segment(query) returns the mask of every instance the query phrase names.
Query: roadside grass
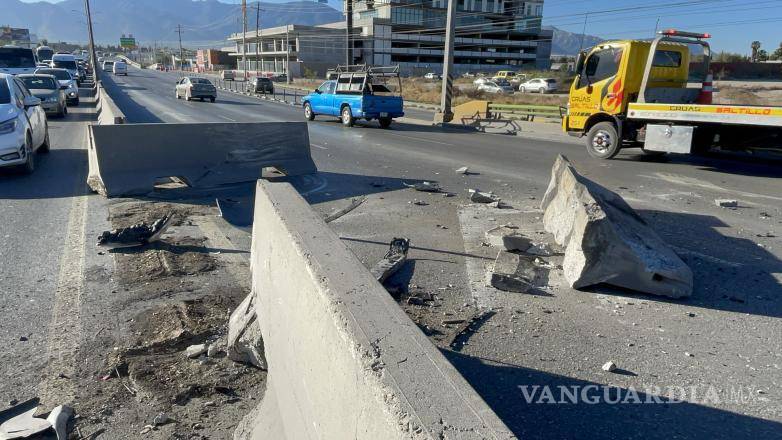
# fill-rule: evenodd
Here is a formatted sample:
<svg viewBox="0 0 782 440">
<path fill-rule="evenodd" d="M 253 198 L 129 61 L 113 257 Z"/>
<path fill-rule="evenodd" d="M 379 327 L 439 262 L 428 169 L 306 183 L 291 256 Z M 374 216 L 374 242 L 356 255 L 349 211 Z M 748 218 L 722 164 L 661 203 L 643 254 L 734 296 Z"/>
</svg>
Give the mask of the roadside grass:
<svg viewBox="0 0 782 440">
<path fill-rule="evenodd" d="M 714 103 L 725 104 L 754 105 L 771 105 L 770 101 L 759 96 L 752 91 L 744 88 L 732 87 L 721 87 L 714 95 Z"/>
</svg>

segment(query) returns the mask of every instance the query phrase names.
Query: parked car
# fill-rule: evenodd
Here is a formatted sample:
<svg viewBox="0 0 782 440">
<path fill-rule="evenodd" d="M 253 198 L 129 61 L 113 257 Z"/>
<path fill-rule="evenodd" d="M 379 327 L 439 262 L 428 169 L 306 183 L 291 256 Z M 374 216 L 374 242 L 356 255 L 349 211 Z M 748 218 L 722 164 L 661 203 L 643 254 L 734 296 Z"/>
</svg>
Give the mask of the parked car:
<svg viewBox="0 0 782 440">
<path fill-rule="evenodd" d="M 283 73 L 279 73 L 281 74 L 273 74 L 270 79 L 274 82 L 286 82 L 287 80 L 287 74 Z"/>
<path fill-rule="evenodd" d="M 125 62 L 121 61 L 116 61 L 113 66 L 112 69 L 114 75 L 122 75 L 127 76 L 127 65 Z"/>
<path fill-rule="evenodd" d="M 105 71 L 113 71 L 114 60 L 104 60 L 102 64 L 102 70 Z"/>
<path fill-rule="evenodd" d="M 231 70 L 223 70 L 221 73 L 221 79 L 225 81 L 234 81 L 235 79 L 235 72 Z"/>
<path fill-rule="evenodd" d="M 438 74 L 433 72 L 429 72 L 424 75 L 424 78 L 428 80 L 438 80 L 442 79 L 441 75 Z"/>
<path fill-rule="evenodd" d="M 64 69 L 44 68 L 40 68 L 35 71 L 35 74 L 50 75 L 54 76 L 58 81 L 61 86 L 66 86 L 65 92 L 66 98 L 67 105 L 74 105 L 78 106 L 80 102 L 79 97 L 79 92 L 77 84 L 68 71 Z"/>
<path fill-rule="evenodd" d="M 494 76 L 493 75 L 492 80 L 497 81 L 510 81 L 516 77 L 517 73 L 513 71 L 509 71 L 505 70 L 504 71 L 500 71 L 496 72 Z"/>
<path fill-rule="evenodd" d="M 254 93 L 274 93 L 274 85 L 270 78 L 263 77 L 255 77 L 250 80 L 248 87 L 248 91 Z"/>
<path fill-rule="evenodd" d="M 9 74 L 0 74 L 0 167 L 20 167 L 27 173 L 33 173 L 35 166 L 35 153 L 40 152 L 48 152 L 50 147 L 47 119 L 44 111 L 40 106 L 41 100 L 33 96 L 21 80 Z"/>
<path fill-rule="evenodd" d="M 78 66 L 75 57 L 71 54 L 62 54 L 58 53 L 52 56 L 52 60 L 51 67 L 54 68 L 64 69 L 68 71 L 73 79 L 77 81 L 77 87 L 80 83 Z"/>
<path fill-rule="evenodd" d="M 206 78 L 184 77 L 176 83 L 175 92 L 177 100 L 183 97 L 188 101 L 197 98 L 203 101 L 208 98 L 211 102 L 215 102 L 217 96 L 216 87 Z"/>
<path fill-rule="evenodd" d="M 482 77 L 477 77 L 473 82 L 474 85 L 476 86 L 480 86 L 492 80 L 488 79 L 490 78 Z"/>
<path fill-rule="evenodd" d="M 512 94 L 514 91 L 513 87 L 507 82 L 499 82 L 490 80 L 478 86 L 476 90 L 481 91 L 488 93 L 505 94 Z"/>
<path fill-rule="evenodd" d="M 64 117 L 67 113 L 67 107 L 65 91 L 68 86 L 61 86 L 56 78 L 51 75 L 33 74 L 18 75 L 32 95 L 41 100 L 41 106 L 47 114 L 53 114 L 59 117 Z"/>
<path fill-rule="evenodd" d="M 537 92 L 542 94 L 549 93 L 557 91 L 558 87 L 557 81 L 555 79 L 547 78 L 534 78 L 519 85 L 519 91 L 523 93 L 526 92 Z"/>
<path fill-rule="evenodd" d="M 86 68 L 80 63 L 77 64 L 79 74 L 79 78 L 82 82 L 86 80 L 87 74 Z"/>
<path fill-rule="evenodd" d="M 339 73 L 337 79 L 326 81 L 312 93 L 305 96 L 302 100 L 305 119 L 312 121 L 316 115 L 326 115 L 339 117 L 345 126 L 353 126 L 355 121 L 360 118 L 370 121 L 376 118 L 382 128 L 387 128 L 391 125 L 393 118 L 404 117 L 403 100 L 401 94 L 401 80 L 398 73 L 398 69 L 392 70 L 387 68 L 377 67 L 355 72 L 345 72 Z"/>
</svg>

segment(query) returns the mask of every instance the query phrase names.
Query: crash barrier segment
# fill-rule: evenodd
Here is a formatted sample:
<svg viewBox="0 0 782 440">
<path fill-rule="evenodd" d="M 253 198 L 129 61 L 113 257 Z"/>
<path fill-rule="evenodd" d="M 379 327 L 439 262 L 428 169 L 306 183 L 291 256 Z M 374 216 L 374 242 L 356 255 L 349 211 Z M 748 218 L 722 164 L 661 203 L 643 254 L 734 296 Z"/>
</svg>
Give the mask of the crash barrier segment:
<svg viewBox="0 0 782 440">
<path fill-rule="evenodd" d="M 251 182 L 260 178 L 263 167 L 273 167 L 289 175 L 311 174 L 317 171 L 310 154 L 310 146 L 306 122 L 271 122 L 267 123 L 219 123 L 91 125 L 91 163 L 90 175 L 98 177 L 88 181 L 92 189 L 108 197 L 145 194 L 153 191 L 156 183 L 165 178 L 175 177 L 192 188 L 210 188 L 221 185 Z"/>
<path fill-rule="evenodd" d="M 102 82 L 98 82 L 98 125 L 104 125 L 125 124 L 125 115 L 117 106 L 111 98 L 105 89 Z"/>
<path fill-rule="evenodd" d="M 250 81 L 227 81 L 220 79 L 206 78 L 212 80 L 217 88 L 223 90 L 255 97 L 259 99 L 270 100 L 295 105 L 301 105 L 301 98 L 307 95 L 307 93 L 301 93 L 296 89 L 275 85 L 273 92 L 269 93 L 262 92 L 256 93 L 250 90 Z"/>
<path fill-rule="evenodd" d="M 518 119 L 526 121 L 534 121 L 535 117 L 555 118 L 562 119 L 562 108 L 558 106 L 552 106 L 505 104 L 501 104 L 489 103 L 488 108 L 490 117 L 497 119 Z"/>
<path fill-rule="evenodd" d="M 288 182 L 257 181 L 251 256 L 252 290 L 268 368 L 267 390 L 259 407 L 242 421 L 235 434 L 236 439 L 308 440 L 313 439 L 442 439 L 462 440 L 493 439 L 511 440 L 516 437 L 418 328 L 358 259 Z"/>
</svg>

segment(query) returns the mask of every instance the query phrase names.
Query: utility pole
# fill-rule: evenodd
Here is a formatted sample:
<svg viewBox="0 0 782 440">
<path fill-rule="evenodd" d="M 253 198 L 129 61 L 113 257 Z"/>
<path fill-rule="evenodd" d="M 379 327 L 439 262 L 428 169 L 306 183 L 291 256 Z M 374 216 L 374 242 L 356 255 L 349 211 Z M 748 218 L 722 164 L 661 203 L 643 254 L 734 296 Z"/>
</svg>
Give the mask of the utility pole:
<svg viewBox="0 0 782 440">
<path fill-rule="evenodd" d="M 184 71 L 184 58 L 183 54 L 182 37 L 182 27 L 180 23 L 177 27 L 177 31 L 179 35 L 179 41 L 180 63 L 180 70 Z M 176 67 L 174 64 L 174 68 Z"/>
<path fill-rule="evenodd" d="M 93 70 L 93 72 L 96 82 L 99 78 L 99 70 L 97 64 L 96 66 L 97 59 L 95 51 L 94 39 L 92 23 L 91 16 L 91 12 L 89 0 L 85 0 L 85 11 L 87 18 L 89 44 L 90 60 Z"/>
<path fill-rule="evenodd" d="M 353 4 L 352 0 L 345 0 L 346 22 L 346 66 L 350 66 L 353 62 L 352 38 L 353 18 Z"/>
<path fill-rule="evenodd" d="M 655 30 L 653 36 L 656 37 L 659 29 L 660 20 L 660 16 L 658 16 L 656 21 Z"/>
<path fill-rule="evenodd" d="M 260 13 L 261 9 L 260 4 L 260 0 L 256 4 L 256 76 L 262 70 L 262 66 L 258 64 L 261 58 L 260 54 L 262 46 L 260 35 Z"/>
<path fill-rule="evenodd" d="M 589 15 L 589 13 L 586 13 L 584 18 L 584 22 L 580 41 L 579 54 L 583 49 L 584 42 L 585 36 L 587 23 Z"/>
<path fill-rule="evenodd" d="M 285 67 L 286 73 L 286 82 L 289 86 L 291 79 L 291 74 L 289 66 L 290 60 L 290 56 L 289 33 L 289 27 L 290 26 L 286 25 L 286 69 Z"/>
<path fill-rule="evenodd" d="M 453 114 L 451 109 L 451 105 L 453 88 L 453 74 L 452 74 L 454 58 L 454 39 L 457 4 L 457 0 L 449 0 L 448 3 L 446 28 L 445 43 L 445 50 L 443 64 L 443 74 L 440 111 L 434 115 L 434 123 L 449 123 L 453 118 Z"/>
<path fill-rule="evenodd" d="M 243 76 L 246 81 L 247 79 L 247 58 L 246 54 L 247 48 L 246 38 L 247 30 L 247 4 L 246 0 L 242 0 L 243 27 L 243 31 L 242 42 L 243 45 L 242 50 Z"/>
</svg>

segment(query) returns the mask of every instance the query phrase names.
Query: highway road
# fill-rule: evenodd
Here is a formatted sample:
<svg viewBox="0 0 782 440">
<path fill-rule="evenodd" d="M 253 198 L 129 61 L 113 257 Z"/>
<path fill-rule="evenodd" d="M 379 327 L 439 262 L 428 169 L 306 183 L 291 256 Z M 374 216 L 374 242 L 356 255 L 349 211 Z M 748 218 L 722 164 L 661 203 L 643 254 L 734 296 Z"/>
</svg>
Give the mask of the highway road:
<svg viewBox="0 0 782 440">
<path fill-rule="evenodd" d="M 558 135 L 505 136 L 443 129 L 402 121 L 383 131 L 373 122 L 346 129 L 334 118 L 319 117 L 307 126 L 322 184 L 303 193 L 313 208 L 325 214 L 343 206 L 350 197 L 369 196 L 360 208 L 330 225 L 367 267 L 383 256 L 392 237 L 411 238 L 411 263 L 405 275 L 410 289 L 438 293 L 437 307 L 402 306 L 520 438 L 772 438 L 781 431 L 782 312 L 782 164 L 750 158 L 674 156 L 653 160 L 630 149 L 611 162 L 591 159 L 578 142 Z M 77 393 L 68 379 L 76 359 L 96 390 L 91 399 L 100 399 L 99 365 L 105 353 L 91 352 L 87 343 L 128 326 L 109 306 L 125 298 L 111 290 L 112 257 L 95 253 L 92 237 L 107 227 L 107 209 L 119 203 L 88 194 L 85 179 L 87 105 L 64 120 L 51 120 L 53 149 L 31 177 L 0 172 L 0 251 L 3 263 L 0 267 L 0 337 L 5 349 L 0 356 L 0 398 L 4 403 L 39 396 L 51 402 Z M 535 209 L 548 184 L 550 169 L 557 154 L 567 155 L 582 174 L 621 194 L 693 267 L 697 283 L 692 299 L 671 301 L 625 292 L 556 290 L 550 297 L 510 294 L 487 297 L 474 271 L 476 257 L 468 248 L 471 231 L 506 221 L 501 209 L 482 217 L 468 210 L 467 188 L 493 191 L 525 214 L 524 221 L 534 224 Z M 175 100 L 176 74 L 130 68 L 128 77 L 105 76 L 105 86 L 130 123 L 303 121 L 301 108 L 219 91 L 217 103 Z M 657 405 L 554 405 L 526 403 L 520 385 L 649 387 L 716 387 L 721 393 L 737 389 L 749 394 L 748 399 Z M 439 324 L 445 315 L 470 317 L 478 305 L 492 309 L 492 317 L 480 325 L 459 350 L 449 349 L 450 329 Z M 454 197 L 416 193 L 401 183 L 436 180 Z M 625 374 L 608 375 L 599 368 L 606 360 L 615 360 Z M 715 206 L 714 198 L 738 199 L 740 208 L 726 209 Z M 412 119 L 428 119 L 430 113 L 413 110 Z M 117 421 L 138 430 L 142 420 Z M 470 176 L 453 172 L 464 165 L 472 170 Z M 233 240 L 246 248 L 246 237 Z M 104 415 L 89 418 L 99 425 Z"/>
<path fill-rule="evenodd" d="M 341 199 L 356 195 L 378 193 L 366 206 L 365 212 L 335 223 L 334 227 L 368 267 L 381 257 L 389 239 L 400 234 L 410 237 L 418 253 L 411 285 L 432 289 L 436 286 L 451 286 L 444 305 L 462 313 L 469 302 L 480 300 L 476 281 L 465 268 L 469 256 L 464 242 L 471 220 L 461 210 L 468 187 L 493 191 L 518 208 L 534 209 L 546 187 L 555 155 L 566 154 L 582 174 L 619 193 L 696 269 L 696 294 L 686 302 L 650 300 L 644 296 L 622 294 L 594 295 L 570 292 L 550 298 L 520 299 L 510 295 L 484 303 L 500 313 L 485 330 L 477 332 L 461 352 L 447 352 L 452 361 L 521 438 L 672 438 L 748 438 L 779 431 L 782 399 L 778 392 L 782 361 L 779 357 L 782 308 L 782 246 L 779 239 L 782 216 L 782 164 L 749 158 L 673 156 L 655 160 L 628 149 L 611 162 L 591 159 L 578 142 L 562 137 L 488 135 L 458 130 L 447 131 L 411 123 L 395 123 L 390 130 L 382 130 L 373 122 L 346 129 L 334 118 L 320 117 L 308 124 L 313 156 L 328 184 L 306 195 L 315 208 L 327 212 Z M 174 98 L 175 74 L 132 70 L 128 77 L 106 79 L 110 92 L 131 123 L 153 122 L 296 121 L 304 119 L 300 108 L 220 91 L 217 104 L 179 101 Z M 725 401 L 714 405 L 694 403 L 673 408 L 612 408 L 608 405 L 574 409 L 525 404 L 516 386 L 527 384 L 563 386 L 614 385 L 626 387 L 659 386 L 716 386 L 727 394 L 726 379 L 754 397 L 746 402 Z M 427 199 L 427 209 L 410 204 L 420 195 L 402 190 L 401 181 L 435 180 L 458 196 L 455 202 Z M 620 354 L 626 357 L 629 373 L 606 378 L 599 366 Z M 740 209 L 718 208 L 713 201 L 718 198 L 739 199 Z M 407 310 L 426 330 L 438 318 Z M 465 165 L 476 173 L 467 177 L 453 172 Z M 381 191 L 368 186 L 380 179 L 387 186 Z M 683 352 L 699 352 L 693 362 Z M 552 310 L 562 315 L 552 321 Z M 512 308 L 526 311 L 514 316 Z M 698 316 L 697 322 L 681 317 Z"/>
</svg>

